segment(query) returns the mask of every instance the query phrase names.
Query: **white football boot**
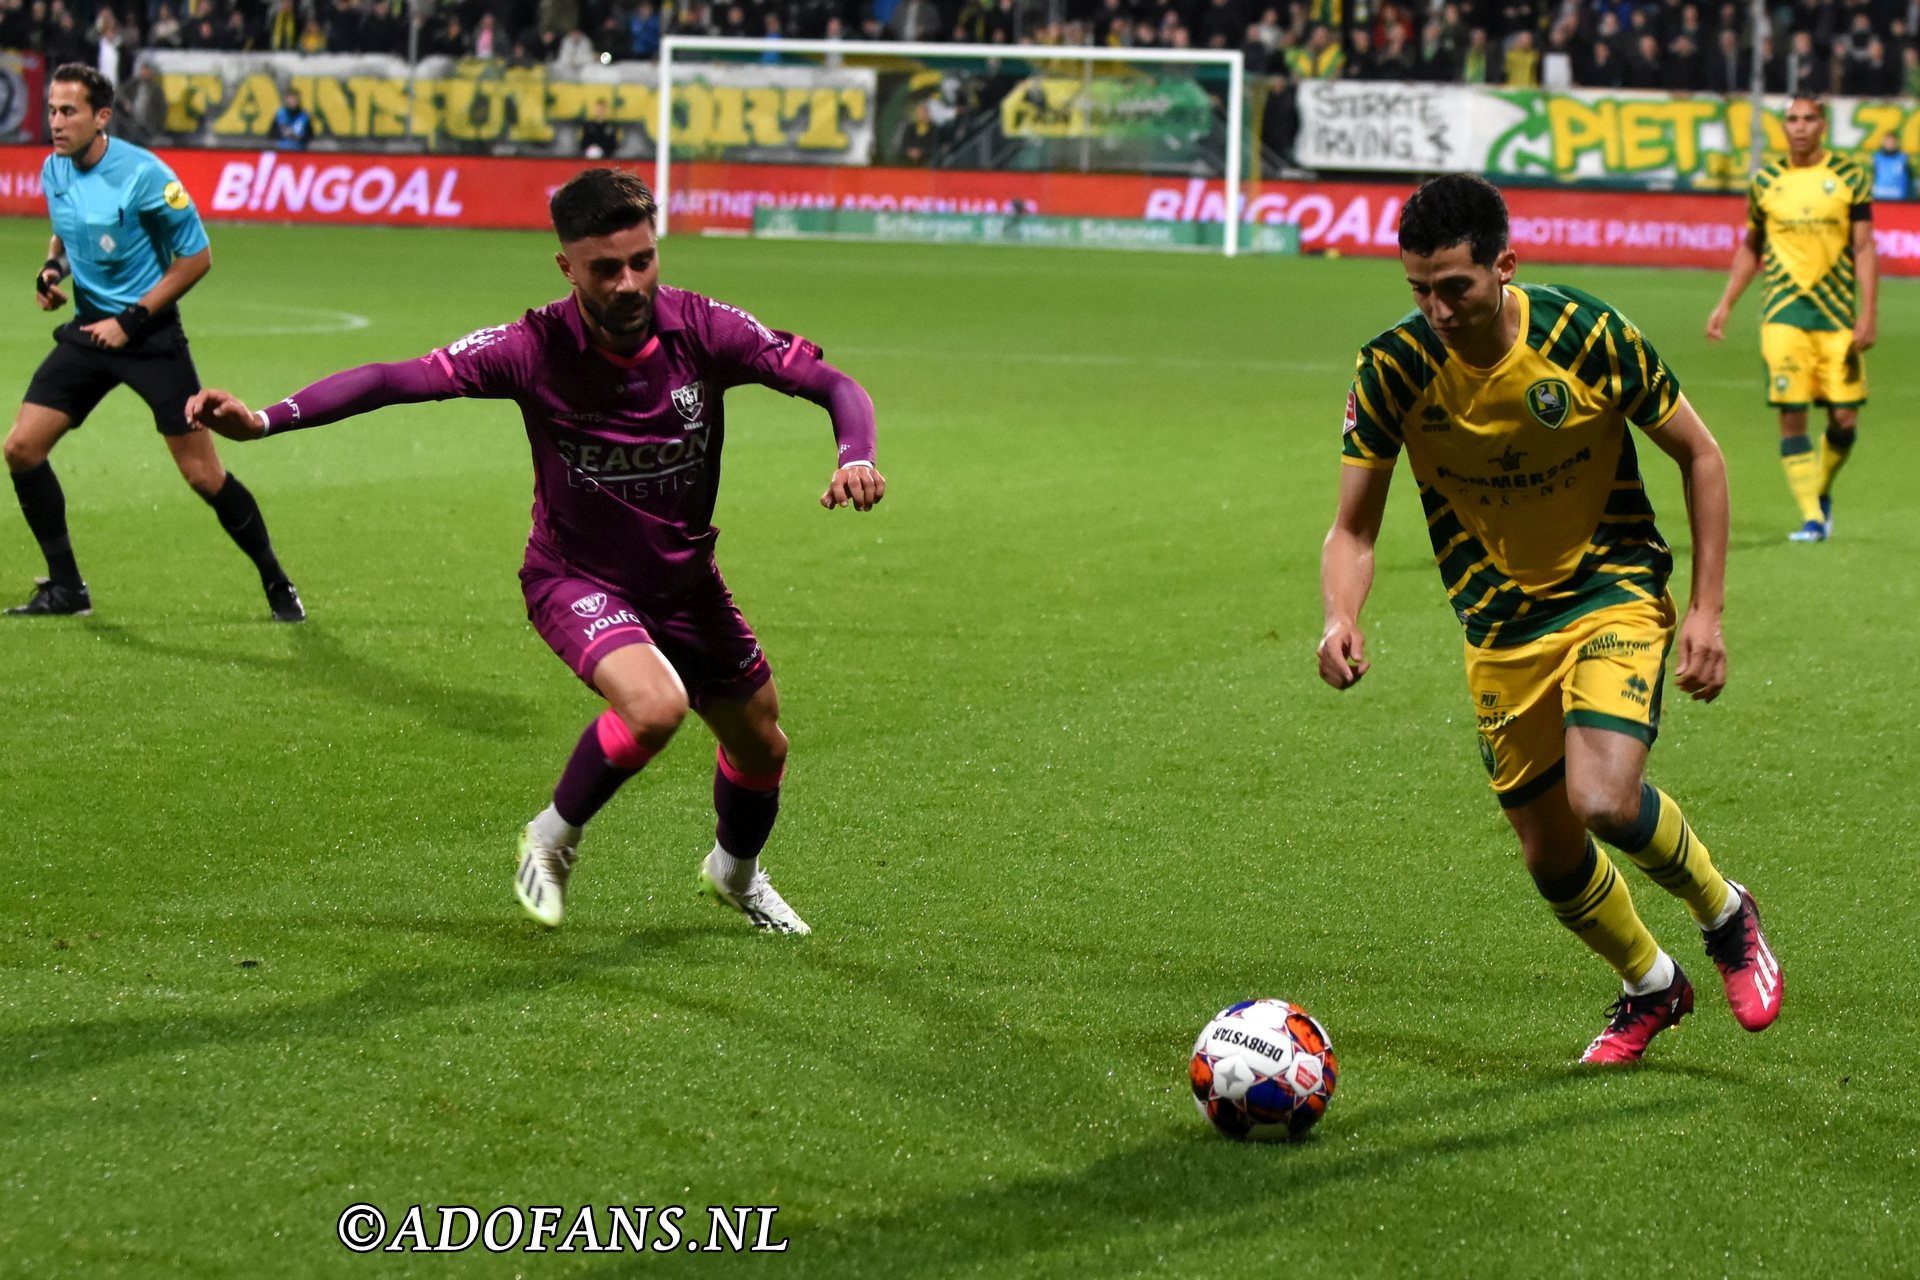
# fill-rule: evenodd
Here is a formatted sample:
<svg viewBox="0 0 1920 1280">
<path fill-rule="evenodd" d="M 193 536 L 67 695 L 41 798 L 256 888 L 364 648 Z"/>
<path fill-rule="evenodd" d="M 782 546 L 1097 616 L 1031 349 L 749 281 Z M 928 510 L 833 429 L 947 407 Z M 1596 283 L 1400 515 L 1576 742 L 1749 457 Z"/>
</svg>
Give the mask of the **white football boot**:
<svg viewBox="0 0 1920 1280">
<path fill-rule="evenodd" d="M 728 888 L 722 879 L 718 857 L 721 851 L 717 847 L 703 862 L 698 875 L 698 890 L 718 904 L 741 912 L 757 929 L 804 936 L 812 931 L 771 884 L 765 871 L 757 866 L 746 886 L 737 891 Z"/>
<path fill-rule="evenodd" d="M 523 909 L 536 921 L 551 928 L 560 924 L 564 914 L 565 889 L 577 855 L 575 847 L 546 845 L 538 841 L 531 823 L 521 833 L 518 846 L 519 860 L 514 882 L 514 893 Z"/>
</svg>

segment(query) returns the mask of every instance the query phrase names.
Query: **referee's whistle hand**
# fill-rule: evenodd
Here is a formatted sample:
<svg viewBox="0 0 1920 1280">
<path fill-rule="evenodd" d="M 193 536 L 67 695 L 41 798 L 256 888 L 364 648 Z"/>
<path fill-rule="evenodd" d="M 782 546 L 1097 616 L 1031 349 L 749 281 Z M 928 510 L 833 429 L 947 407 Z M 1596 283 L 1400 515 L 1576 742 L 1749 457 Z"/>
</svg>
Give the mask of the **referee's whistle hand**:
<svg viewBox="0 0 1920 1280">
<path fill-rule="evenodd" d="M 48 286 L 44 291 L 36 289 L 35 298 L 36 304 L 42 311 L 54 311 L 64 306 L 67 300 L 66 294 L 56 283 Z"/>
<path fill-rule="evenodd" d="M 96 343 L 102 347 L 111 350 L 116 350 L 127 345 L 129 339 L 128 335 L 117 319 L 111 317 L 82 327 L 83 331 L 91 335 Z"/>
</svg>

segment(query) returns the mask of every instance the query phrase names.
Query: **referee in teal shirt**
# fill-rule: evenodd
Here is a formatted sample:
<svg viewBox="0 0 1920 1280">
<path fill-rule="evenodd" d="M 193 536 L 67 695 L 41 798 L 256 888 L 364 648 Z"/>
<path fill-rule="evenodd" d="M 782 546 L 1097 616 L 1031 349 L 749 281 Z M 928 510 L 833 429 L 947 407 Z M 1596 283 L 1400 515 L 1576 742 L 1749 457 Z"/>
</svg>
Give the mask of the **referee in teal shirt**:
<svg viewBox="0 0 1920 1280">
<path fill-rule="evenodd" d="M 113 87 L 98 71 L 77 63 L 56 68 L 48 86 L 48 114 L 54 152 L 43 165 L 42 182 L 54 231 L 47 261 L 35 275 L 36 299 L 42 310 L 54 311 L 68 300 L 59 283 L 71 272 L 77 316 L 54 331 L 55 347 L 36 370 L 4 446 L 4 457 L 26 520 L 46 559 L 48 572 L 27 602 L 4 611 L 15 617 L 90 614 L 91 597 L 77 566 L 66 525 L 65 496 L 47 458 L 64 433 L 79 427 L 105 395 L 124 382 L 146 402 L 184 480 L 214 509 L 222 527 L 257 567 L 274 621 L 299 623 L 306 616 L 297 591 L 277 562 L 262 514 L 251 493 L 223 467 L 209 433 L 191 430 L 184 407 L 200 387 L 176 303 L 210 268 L 209 241 L 191 200 L 169 167 L 151 153 L 104 131 L 112 113 Z"/>
</svg>

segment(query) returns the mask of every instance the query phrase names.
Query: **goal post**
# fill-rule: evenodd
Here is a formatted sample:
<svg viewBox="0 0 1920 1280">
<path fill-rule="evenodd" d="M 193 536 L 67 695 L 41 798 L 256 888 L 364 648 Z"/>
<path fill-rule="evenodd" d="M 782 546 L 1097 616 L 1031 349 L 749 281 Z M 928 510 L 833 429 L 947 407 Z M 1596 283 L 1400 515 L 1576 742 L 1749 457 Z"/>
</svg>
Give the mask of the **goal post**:
<svg viewBox="0 0 1920 1280">
<path fill-rule="evenodd" d="M 1222 181 L 1224 198 L 1221 246 L 1228 257 L 1241 251 L 1245 180 L 1246 94 L 1244 57 L 1239 50 L 1150 49 L 1085 46 L 747 38 L 670 35 L 663 38 L 659 52 L 654 185 L 658 229 L 664 235 L 670 222 L 676 85 L 685 86 L 699 76 L 695 68 L 720 60 L 789 64 L 802 59 L 821 66 L 898 65 L 910 61 L 923 61 L 928 68 L 970 63 L 994 66 L 1026 64 L 1045 69 L 1050 80 L 1079 79 L 1078 107 L 1044 103 L 1057 111 L 1085 111 L 1098 82 L 1112 79 L 1111 68 L 1183 68 L 1225 79 L 1221 150 L 1208 169 L 1218 166 L 1218 174 L 1192 172 L 1198 161 L 1187 160 L 1186 176 L 1216 176 Z M 1148 117 L 1149 107 L 1136 105 L 1121 127 L 1131 132 L 1141 157 L 1155 150 L 1145 131 L 1166 122 Z M 1070 172 L 1093 164 L 1092 145 L 1081 131 L 1077 163 L 1033 172 Z M 872 163 L 872 153 L 840 163 Z M 1072 129 L 1062 125 L 1055 133 L 1065 136 Z M 1024 157 L 1022 168 L 1040 162 Z"/>
</svg>

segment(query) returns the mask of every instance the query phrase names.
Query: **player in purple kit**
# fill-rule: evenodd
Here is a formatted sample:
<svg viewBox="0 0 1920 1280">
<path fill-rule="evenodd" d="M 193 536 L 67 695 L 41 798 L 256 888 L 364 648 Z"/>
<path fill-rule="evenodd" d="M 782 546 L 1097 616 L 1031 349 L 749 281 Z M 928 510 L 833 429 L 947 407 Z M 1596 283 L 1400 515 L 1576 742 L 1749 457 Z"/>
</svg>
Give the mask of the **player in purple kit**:
<svg viewBox="0 0 1920 1280">
<path fill-rule="evenodd" d="M 521 834 L 514 892 L 528 914 L 556 926 L 584 826 L 669 741 L 691 708 L 718 740 L 714 790 L 718 839 L 699 870 L 701 890 L 763 929 L 804 934 L 811 930 L 771 885 L 757 860 L 775 821 L 788 747 L 767 662 L 713 562 L 713 513 L 724 432 L 722 395 L 729 386 L 758 382 L 828 409 L 840 454 L 821 505 L 869 511 L 885 494 L 885 481 L 875 467 L 873 404 L 857 382 L 824 362 L 819 346 L 792 334 L 770 331 L 742 310 L 660 283 L 653 196 L 638 178 L 617 170 L 593 168 L 557 190 L 549 205 L 571 294 L 506 325 L 485 328 L 410 362 L 366 365 L 334 374 L 259 412 L 222 390 L 203 390 L 188 407 L 194 425 L 240 440 L 320 425 L 387 405 L 462 397 L 513 399 L 522 410 L 536 471 L 533 525 L 520 575 L 531 621 L 552 649 L 609 704 L 579 739 L 546 807 Z"/>
</svg>

